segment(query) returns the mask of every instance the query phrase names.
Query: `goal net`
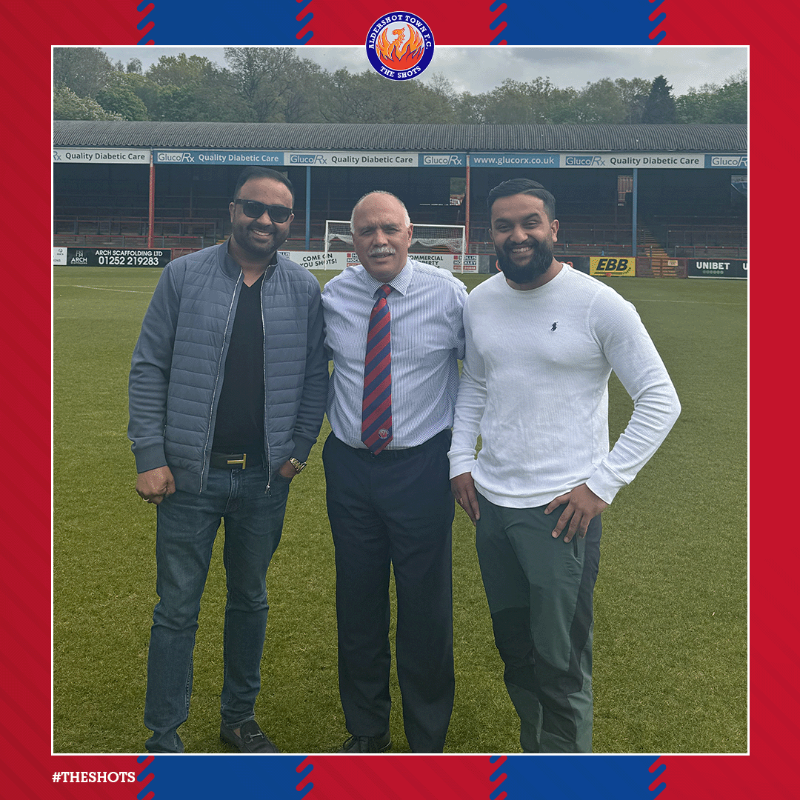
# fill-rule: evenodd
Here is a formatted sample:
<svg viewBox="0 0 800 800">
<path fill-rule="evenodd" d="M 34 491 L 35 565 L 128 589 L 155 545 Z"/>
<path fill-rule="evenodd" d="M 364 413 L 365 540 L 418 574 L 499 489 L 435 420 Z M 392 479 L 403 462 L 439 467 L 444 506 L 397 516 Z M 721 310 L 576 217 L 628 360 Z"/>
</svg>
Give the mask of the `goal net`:
<svg viewBox="0 0 800 800">
<path fill-rule="evenodd" d="M 453 225 L 442 225 L 414 224 L 412 238 L 409 249 L 410 255 L 445 253 L 452 254 L 460 257 L 458 271 L 462 271 L 463 267 L 466 241 L 465 236 L 465 226 Z M 349 221 L 327 220 L 325 232 L 325 257 L 330 252 L 345 250 L 353 250 L 353 240 Z"/>
</svg>

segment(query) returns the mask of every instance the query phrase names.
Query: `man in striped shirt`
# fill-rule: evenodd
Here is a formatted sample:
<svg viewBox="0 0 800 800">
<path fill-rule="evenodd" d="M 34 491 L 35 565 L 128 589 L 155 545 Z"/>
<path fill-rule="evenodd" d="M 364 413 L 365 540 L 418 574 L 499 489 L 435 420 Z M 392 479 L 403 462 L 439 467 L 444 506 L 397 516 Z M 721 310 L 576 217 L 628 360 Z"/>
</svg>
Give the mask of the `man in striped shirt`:
<svg viewBox="0 0 800 800">
<path fill-rule="evenodd" d="M 340 697 L 350 735 L 341 752 L 383 752 L 391 746 L 389 730 L 390 617 L 389 576 L 393 566 L 397 597 L 396 661 L 403 704 L 405 734 L 413 752 L 442 752 L 452 710 L 454 692 L 451 529 L 454 513 L 447 460 L 458 382 L 458 359 L 464 355 L 463 311 L 467 287 L 448 272 L 407 258 L 413 230 L 406 208 L 395 195 L 374 191 L 357 202 L 351 220 L 354 245 L 360 261 L 329 281 L 322 293 L 327 345 L 334 367 L 326 408 L 332 431 L 323 450 L 327 487 L 327 506 L 336 552 Z"/>
</svg>

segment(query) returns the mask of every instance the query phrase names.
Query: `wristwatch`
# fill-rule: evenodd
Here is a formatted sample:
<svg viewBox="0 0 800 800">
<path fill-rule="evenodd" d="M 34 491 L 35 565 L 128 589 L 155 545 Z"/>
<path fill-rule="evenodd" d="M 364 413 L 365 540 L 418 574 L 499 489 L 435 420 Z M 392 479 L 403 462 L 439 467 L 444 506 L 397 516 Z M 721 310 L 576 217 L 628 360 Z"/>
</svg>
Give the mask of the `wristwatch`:
<svg viewBox="0 0 800 800">
<path fill-rule="evenodd" d="M 295 470 L 298 475 L 307 466 L 307 462 L 300 462 L 295 458 L 289 458 L 289 463 L 291 463 Z"/>
</svg>

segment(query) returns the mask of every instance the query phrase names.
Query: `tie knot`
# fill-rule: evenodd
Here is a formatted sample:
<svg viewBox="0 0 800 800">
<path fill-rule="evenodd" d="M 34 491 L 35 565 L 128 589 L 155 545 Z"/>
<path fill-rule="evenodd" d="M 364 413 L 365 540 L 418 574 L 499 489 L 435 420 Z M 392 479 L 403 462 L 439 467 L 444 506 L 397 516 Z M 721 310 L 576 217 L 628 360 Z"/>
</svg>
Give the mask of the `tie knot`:
<svg viewBox="0 0 800 800">
<path fill-rule="evenodd" d="M 388 284 L 384 284 L 380 287 L 379 291 L 383 292 L 384 296 L 388 298 L 388 296 L 392 290 L 392 286 Z"/>
</svg>

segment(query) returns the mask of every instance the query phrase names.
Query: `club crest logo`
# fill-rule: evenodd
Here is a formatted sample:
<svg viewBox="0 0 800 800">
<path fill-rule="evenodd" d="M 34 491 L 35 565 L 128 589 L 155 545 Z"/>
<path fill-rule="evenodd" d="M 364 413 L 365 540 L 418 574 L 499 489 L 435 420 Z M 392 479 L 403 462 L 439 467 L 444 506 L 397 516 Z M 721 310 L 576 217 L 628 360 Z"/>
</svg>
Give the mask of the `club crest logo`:
<svg viewBox="0 0 800 800">
<path fill-rule="evenodd" d="M 370 28 L 366 43 L 367 56 L 373 68 L 385 78 L 399 81 L 406 80 L 419 76 L 429 65 L 433 56 L 434 40 L 430 29 L 424 21 L 415 15 L 400 11 L 382 16 Z"/>
<path fill-rule="evenodd" d="M 387 429 L 383 428 L 378 431 L 379 438 L 383 440 L 387 439 L 388 438 L 390 433 Z"/>
</svg>

